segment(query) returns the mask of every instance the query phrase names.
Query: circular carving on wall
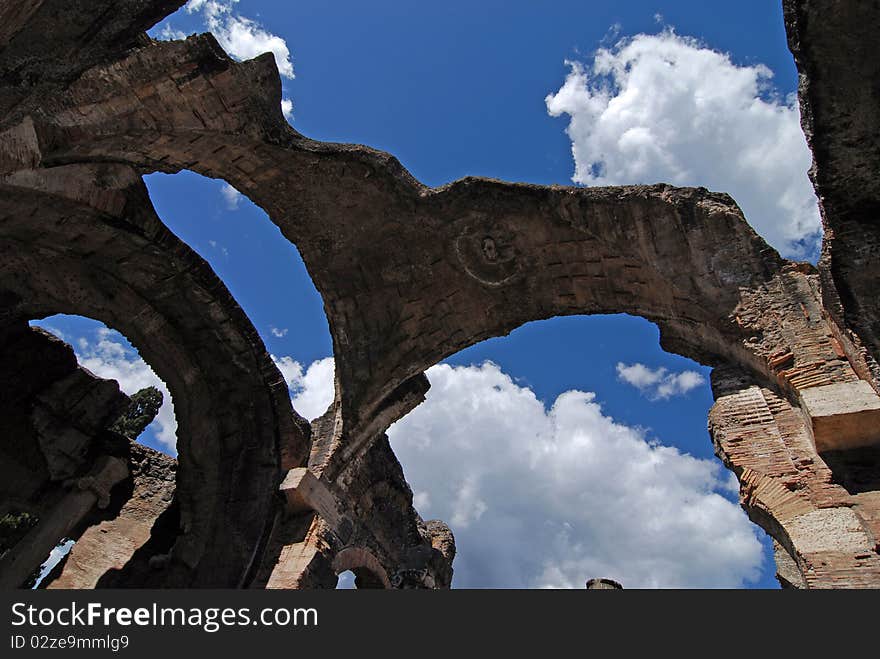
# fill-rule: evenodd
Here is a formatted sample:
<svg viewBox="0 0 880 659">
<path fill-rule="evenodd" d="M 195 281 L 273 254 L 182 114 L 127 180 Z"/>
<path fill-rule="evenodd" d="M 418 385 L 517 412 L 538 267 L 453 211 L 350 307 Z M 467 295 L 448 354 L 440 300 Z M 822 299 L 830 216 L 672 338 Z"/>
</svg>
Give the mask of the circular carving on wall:
<svg viewBox="0 0 880 659">
<path fill-rule="evenodd" d="M 514 243 L 514 233 L 507 227 L 500 223 L 488 225 L 476 222 L 467 226 L 455 241 L 457 257 L 469 275 L 483 284 L 491 286 L 499 286 L 511 281 L 519 271 L 519 256 Z"/>
</svg>

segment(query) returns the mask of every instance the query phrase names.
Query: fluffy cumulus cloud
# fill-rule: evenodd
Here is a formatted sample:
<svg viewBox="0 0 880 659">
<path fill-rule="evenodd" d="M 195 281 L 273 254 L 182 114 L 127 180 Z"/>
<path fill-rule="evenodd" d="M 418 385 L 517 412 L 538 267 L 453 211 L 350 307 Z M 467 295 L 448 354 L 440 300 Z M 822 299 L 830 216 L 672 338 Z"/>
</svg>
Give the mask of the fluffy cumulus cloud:
<svg viewBox="0 0 880 659">
<path fill-rule="evenodd" d="M 304 368 L 301 363 L 288 356 L 278 357 L 272 355 L 273 360 L 285 379 L 291 392 L 291 399 L 295 410 L 308 420 L 312 420 L 324 414 L 334 399 L 334 361 L 332 357 L 315 361 L 308 368 Z"/>
<path fill-rule="evenodd" d="M 607 185 L 666 182 L 686 186 L 702 186 L 732 194 L 754 228 L 775 247 L 787 255 L 804 257 L 813 254 L 820 228 L 816 199 L 807 175 L 812 159 L 800 127 L 796 98 L 777 98 L 771 86 L 772 72 L 764 65 L 738 66 L 727 56 L 668 29 L 656 35 L 642 34 L 618 41 L 614 47 L 598 49 L 591 66 L 569 61 L 570 71 L 561 89 L 545 98 L 551 116 L 569 115 L 567 133 L 571 139 L 575 166 L 574 182 L 590 185 Z"/>
<path fill-rule="evenodd" d="M 285 118 L 289 121 L 293 119 L 293 103 L 291 99 L 283 98 L 281 104 L 282 112 Z"/>
<path fill-rule="evenodd" d="M 619 363 L 615 366 L 619 379 L 637 388 L 652 400 L 664 400 L 673 396 L 684 395 L 701 385 L 705 383 L 705 378 L 698 372 L 689 370 L 673 373 L 662 367 L 652 369 L 640 363 L 629 364 Z"/>
<path fill-rule="evenodd" d="M 642 431 L 619 424 L 604 414 L 593 393 L 570 391 L 558 396 L 549 411 L 530 389 L 518 385 L 494 363 L 487 364 L 459 368 L 441 364 L 427 371 L 432 385 L 425 403 L 389 429 L 391 441 L 413 488 L 415 503 L 424 517 L 445 519 L 452 526 L 458 544 L 455 584 L 459 587 L 583 587 L 588 577 L 614 577 L 629 587 L 736 587 L 759 577 L 763 551 L 753 528 L 737 505 L 724 496 L 732 482 L 719 464 L 696 458 L 648 439 Z M 318 360 L 307 369 L 286 356 L 275 360 L 291 384 L 295 407 L 308 419 L 323 413 L 333 396 L 333 359 Z"/>
<path fill-rule="evenodd" d="M 157 36 L 161 40 L 181 40 L 187 37 L 186 33 L 173 27 L 170 23 L 165 23 L 162 27 Z"/>
<path fill-rule="evenodd" d="M 232 10 L 239 0 L 189 0 L 185 7 L 188 14 L 201 13 L 206 25 L 215 36 L 220 44 L 231 56 L 241 60 L 251 59 L 266 52 L 271 52 L 274 56 L 279 72 L 283 76 L 290 79 L 295 78 L 289 49 L 284 39 L 267 31 L 254 20 L 237 14 Z"/>
<path fill-rule="evenodd" d="M 130 395 L 146 387 L 153 386 L 159 389 L 163 395 L 163 404 L 156 418 L 149 428 L 154 432 L 156 438 L 172 455 L 176 454 L 176 436 L 177 424 L 170 392 L 165 384 L 125 341 L 119 333 L 104 327 L 96 330 L 93 340 L 83 337 L 72 343 L 80 365 L 102 378 L 116 380 L 119 384 L 121 390 Z"/>
</svg>

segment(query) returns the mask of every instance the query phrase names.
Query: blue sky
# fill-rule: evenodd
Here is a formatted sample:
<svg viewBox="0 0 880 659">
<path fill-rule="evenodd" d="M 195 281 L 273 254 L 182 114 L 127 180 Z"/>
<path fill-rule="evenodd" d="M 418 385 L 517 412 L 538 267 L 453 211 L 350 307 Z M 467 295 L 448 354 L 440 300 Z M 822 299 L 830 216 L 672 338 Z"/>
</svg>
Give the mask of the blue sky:
<svg viewBox="0 0 880 659">
<path fill-rule="evenodd" d="M 795 68 L 786 46 L 780 3 L 752 0 L 737 3 L 673 2 L 276 2 L 261 0 L 196 0 L 152 30 L 161 39 L 210 30 L 239 59 L 270 48 L 277 56 L 292 126 L 313 139 L 361 143 L 392 152 L 418 179 L 433 186 L 471 174 L 549 184 L 677 183 L 733 192 L 755 228 L 787 256 L 815 259 L 818 222 L 806 172 L 810 159 L 797 123 Z M 506 337 L 475 345 L 428 372 L 433 386 L 426 403 L 389 431 L 423 515 L 449 521 L 458 540 L 455 586 L 581 587 L 590 577 L 613 577 L 631 586 L 776 587 L 767 539 L 739 510 L 728 474 L 713 457 L 705 421 L 712 401 L 707 368 L 659 349 L 657 327 L 637 317 L 566 317 L 526 325 Z M 320 414 L 332 393 L 332 348 L 321 300 L 295 250 L 258 208 L 222 183 L 185 172 L 175 176 L 151 175 L 146 180 L 160 217 L 210 263 L 251 318 L 290 383 L 295 407 L 306 416 Z M 82 319 L 55 317 L 44 321 L 76 347 L 84 365 L 131 388 L 149 378 L 148 369 L 121 336 Z M 167 451 L 173 446 L 173 416 L 165 409 L 165 425 L 150 428 L 141 441 Z"/>
</svg>

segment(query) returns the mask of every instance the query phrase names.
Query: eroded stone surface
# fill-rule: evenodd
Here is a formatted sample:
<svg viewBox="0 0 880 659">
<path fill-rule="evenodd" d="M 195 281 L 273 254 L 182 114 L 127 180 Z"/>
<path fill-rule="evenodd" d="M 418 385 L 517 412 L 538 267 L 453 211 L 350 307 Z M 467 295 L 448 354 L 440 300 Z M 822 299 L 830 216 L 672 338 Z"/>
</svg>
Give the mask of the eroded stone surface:
<svg viewBox="0 0 880 659">
<path fill-rule="evenodd" d="M 176 536 L 172 505 L 174 501 L 176 461 L 153 450 L 137 444 L 131 444 L 126 457 L 131 469 L 130 479 L 117 488 L 115 509 L 96 514 L 60 566 L 46 580 L 44 586 L 51 589 L 64 588 L 76 589 L 119 586 L 142 587 L 162 585 L 163 572 L 158 568 L 164 567 Z"/>
<path fill-rule="evenodd" d="M 878 266 L 880 254 L 880 147 L 876 136 L 880 133 L 880 60 L 875 53 L 879 10 L 876 2 L 836 2 L 812 0 L 783 0 L 788 41 L 800 75 L 799 92 L 802 125 L 813 154 L 812 178 L 820 203 L 824 228 L 821 268 L 823 280 L 822 292 L 827 310 L 839 324 L 843 341 L 855 363 L 864 369 L 863 377 L 880 387 L 880 300 L 877 295 Z"/>
<path fill-rule="evenodd" d="M 72 348 L 53 336 L 22 323 L 7 326 L 6 340 L 0 346 L 0 416 L 3 420 L 3 431 L 0 437 L 0 514 L 25 512 L 39 521 L 13 548 L 0 556 L 0 588 L 18 587 L 31 577 L 58 542 L 76 534 L 78 526 L 94 509 L 108 506 L 111 488 L 128 476 L 128 464 L 114 455 L 116 446 L 126 441 L 109 429 L 129 401 L 114 382 L 98 379 L 78 366 Z"/>
</svg>

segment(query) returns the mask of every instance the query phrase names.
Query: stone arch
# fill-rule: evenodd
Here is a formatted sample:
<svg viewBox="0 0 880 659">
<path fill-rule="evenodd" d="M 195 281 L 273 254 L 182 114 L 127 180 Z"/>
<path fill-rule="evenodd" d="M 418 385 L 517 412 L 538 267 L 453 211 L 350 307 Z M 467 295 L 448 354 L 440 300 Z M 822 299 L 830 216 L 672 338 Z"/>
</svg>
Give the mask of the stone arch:
<svg viewBox="0 0 880 659">
<path fill-rule="evenodd" d="M 180 530 L 163 580 L 165 584 L 235 586 L 245 583 L 267 534 L 281 468 L 301 463 L 308 449 L 308 426 L 291 411 L 287 388 L 250 323 L 209 267 L 165 228 L 155 215 L 139 176 L 124 167 L 87 165 L 56 168 L 31 175 L 5 177 L 0 184 L 3 188 L 0 235 L 5 257 L 2 269 L 4 307 L 0 321 L 5 335 L 25 321 L 58 313 L 83 314 L 122 330 L 167 384 L 178 402 L 180 467 L 176 495 L 180 505 Z M 37 208 L 40 221 L 32 221 Z"/>
<path fill-rule="evenodd" d="M 118 571 L 142 551 L 158 520 L 178 510 L 174 500 L 176 460 L 136 440 L 159 409 L 144 401 L 156 402 L 151 394 L 129 397 L 112 381 L 94 375 L 89 359 L 81 361 L 56 328 L 58 322 L 67 331 L 67 319 L 53 317 L 49 326 L 31 325 L 0 350 L 0 386 L 4 401 L 2 413 L 8 425 L 17 428 L 14 434 L 4 432 L 0 446 L 2 473 L 0 489 L 0 517 L 5 509 L 29 508 L 37 524 L 0 561 L 0 583 L 7 587 L 30 586 L 35 577 L 39 588 L 82 588 L 99 586 L 108 572 Z M 107 326 L 78 316 L 74 326 L 90 325 L 96 330 Z M 173 410 L 168 389 L 158 395 Z M 163 529 L 172 543 L 177 534 L 176 528 Z M 28 582 L 20 583 L 21 575 L 33 566 Z M 134 374 L 135 379 L 150 379 L 144 372 Z M 26 481 L 22 483 L 21 472 L 29 472 Z M 101 353 L 100 360 L 116 357 Z M 12 376 L 14 392 L 8 385 Z M 116 338 L 107 337 L 117 347 Z"/>
<path fill-rule="evenodd" d="M 336 554 L 333 560 L 333 568 L 337 574 L 347 571 L 352 571 L 355 575 L 355 584 L 357 588 L 391 588 L 391 582 L 385 570 L 375 556 L 368 549 L 350 546 L 343 549 Z"/>
<path fill-rule="evenodd" d="M 39 329 L 59 339 L 72 347 L 80 367 L 86 369 L 98 379 L 115 380 L 124 394 L 131 398 L 136 394 L 141 393 L 137 400 L 141 403 L 130 411 L 141 412 L 136 416 L 128 416 L 119 426 L 118 431 L 129 439 L 146 445 L 172 458 L 176 457 L 176 423 L 173 397 L 164 382 L 159 378 L 133 345 L 121 332 L 97 320 L 79 315 L 58 314 L 30 321 L 30 327 Z M 143 393 L 144 389 L 156 389 L 158 397 L 151 391 Z"/>
<path fill-rule="evenodd" d="M 0 349 L 0 406 L 5 426 L 0 447 L 2 474 L 0 481 L 0 514 L 4 515 L 4 545 L 0 558 L 0 588 L 29 587 L 40 567 L 60 541 L 77 536 L 96 510 L 108 509 L 115 493 L 131 474 L 124 455 L 129 441 L 112 431 L 112 424 L 127 408 L 130 401 L 113 382 L 98 379 L 78 365 L 72 349 L 54 336 L 23 324 L 9 329 Z M 21 532 L 10 547 L 9 521 L 21 521 L 5 518 L 6 513 L 28 512 L 28 529 L 14 524 Z"/>
<path fill-rule="evenodd" d="M 862 256 L 878 244 L 869 226 L 875 186 L 852 173 L 854 158 L 845 148 L 840 176 L 824 177 L 828 155 L 842 145 L 871 143 L 822 129 L 825 104 L 809 105 L 822 83 L 801 88 L 808 130 L 822 147 L 815 152 L 826 219 L 825 256 L 819 269 L 783 260 L 754 233 L 728 195 L 662 185 L 583 189 L 524 185 L 469 178 L 433 190 L 416 181 L 392 156 L 364 147 L 307 140 L 283 121 L 280 80 L 270 54 L 236 64 L 208 34 L 159 44 L 143 34 L 178 2 L 100 3 L 98 22 L 92 5 L 69 7 L 53 0 L 22 12 L 7 10 L 0 51 L 4 94 L 0 95 L 0 237 L 11 264 L 2 274 L 0 338 L 13 339 L 20 320 L 60 310 L 76 311 L 85 291 L 127 302 L 154 324 L 140 323 L 118 306 L 88 313 L 126 330 L 157 368 L 164 355 L 148 351 L 163 336 L 189 368 L 180 371 L 166 355 L 162 376 L 178 390 L 191 437 L 181 465 L 181 513 L 187 537 L 176 546 L 181 584 L 243 584 L 269 524 L 271 470 L 305 462 L 307 430 L 277 411 L 290 403 L 274 384 L 280 380 L 223 287 L 152 216 L 137 173 L 188 169 L 226 180 L 265 209 L 287 238 L 297 244 L 327 307 L 337 362 L 337 398 L 330 412 L 314 424 L 317 448 L 309 457 L 309 471 L 337 497 L 355 497 L 375 466 L 370 455 L 384 456 L 384 429 L 421 400 L 426 389 L 423 369 L 476 341 L 505 334 L 526 321 L 566 314 L 633 312 L 659 324 L 663 347 L 712 366 L 716 403 L 710 421 L 717 450 L 741 480 L 743 505 L 755 516 L 763 505 L 788 531 L 798 568 L 818 585 L 877 585 L 880 573 L 876 505 L 847 492 L 818 464 L 828 419 L 849 406 L 846 443 L 877 442 L 876 311 Z M 802 3 L 785 0 L 793 49 L 807 75 L 815 69 Z M 834 514 L 851 511 L 860 529 L 838 555 L 811 541 L 816 528 L 835 528 Z M 422 552 L 434 542 L 415 512 L 405 510 L 419 538 L 395 553 Z M 373 536 L 382 519 L 356 519 L 330 532 Z M 858 99 L 851 70 L 822 78 L 844 82 L 837 99 Z M 873 23 L 852 12 L 840 18 L 864 29 L 845 31 L 860 41 Z M 216 346 L 240 379 L 206 362 Z M 217 391 L 231 396 L 237 424 L 210 397 Z M 839 180 L 855 185 L 859 205 L 852 211 Z M 51 245 L 39 232 L 62 224 Z M 172 307 L 183 298 L 197 313 L 188 315 Z M 133 285 L 136 273 L 154 284 L 152 291 Z M 233 520 L 221 540 L 219 520 Z M 212 502 L 198 499 L 200 481 Z M 833 68 L 841 58 L 818 57 Z M 21 266 L 40 274 L 29 280 Z M 213 374 L 220 387 L 207 391 Z M 55 299 L 35 294 L 55 290 Z M 223 468 L 231 480 L 217 481 Z"/>
<path fill-rule="evenodd" d="M 469 178 L 433 190 L 419 183 L 392 157 L 365 147 L 317 143 L 300 135 L 281 117 L 277 76 L 270 56 L 235 64 L 207 34 L 181 41 L 152 43 L 111 66 L 88 71 L 69 88 L 67 99 L 50 114 L 18 125 L 27 158 L 49 164 L 93 159 L 128 163 L 143 170 L 174 172 L 184 168 L 226 180 L 265 210 L 287 238 L 297 245 L 324 300 L 338 358 L 338 411 L 355 435 L 371 436 L 384 422 L 374 423 L 423 387 L 418 374 L 429 366 L 472 343 L 508 332 L 525 322 L 564 314 L 628 312 L 657 322 L 670 349 L 706 363 L 726 359 L 759 366 L 739 344 L 744 334 L 727 317 L 739 302 L 739 288 L 758 288 L 778 272 L 784 262 L 748 227 L 735 203 L 726 195 L 660 185 L 613 189 L 552 188 Z M 151 93 L 141 95 L 127 81 L 138 78 Z M 84 103 L 90 108 L 85 119 L 77 108 Z M 122 107 L 129 121 L 115 119 Z M 274 184 L 283 171 L 284 185 Z"/>
<path fill-rule="evenodd" d="M 602 415 L 606 417 L 613 417 L 614 423 L 635 427 L 650 428 L 651 441 L 658 441 L 662 444 L 689 453 L 699 460 L 714 460 L 711 441 L 707 441 L 706 418 L 705 412 L 709 409 L 711 402 L 711 389 L 708 376 L 708 369 L 704 372 L 707 376 L 694 392 L 699 394 L 703 400 L 702 415 L 694 414 L 694 424 L 685 428 L 677 427 L 675 433 L 664 433 L 658 430 L 654 425 L 655 418 L 646 419 L 637 417 L 621 418 L 618 414 L 623 414 L 621 406 L 614 410 L 609 411 L 600 383 L 593 382 L 584 389 L 586 383 L 578 379 L 572 379 L 572 370 L 567 371 L 564 375 L 560 375 L 556 370 L 558 362 L 567 359 L 569 349 L 577 350 L 578 346 L 572 340 L 572 335 L 566 335 L 567 341 L 561 339 L 556 332 L 545 334 L 540 333 L 554 322 L 560 322 L 564 325 L 570 321 L 589 321 L 598 320 L 592 315 L 577 315 L 573 314 L 551 320 L 540 320 L 528 322 L 513 330 L 512 334 L 530 325 L 533 332 L 532 342 L 528 344 L 517 340 L 515 354 L 527 353 L 536 355 L 538 361 L 553 369 L 554 375 L 550 380 L 554 386 L 562 380 L 566 385 L 545 398 L 537 391 L 540 387 L 540 368 L 523 369 L 521 364 L 519 370 L 512 368 L 508 370 L 504 361 L 500 361 L 505 353 L 491 351 L 475 353 L 467 354 L 468 348 L 464 351 L 467 355 L 467 359 L 455 359 L 460 356 L 457 352 L 452 359 L 439 363 L 447 367 L 467 369 L 469 367 L 481 368 L 487 361 L 494 367 L 499 367 L 504 377 L 510 377 L 514 384 L 534 393 L 544 406 L 546 414 L 553 407 L 554 399 L 566 390 L 576 390 L 596 393 L 595 402 L 602 407 Z M 437 483 L 425 475 L 425 471 L 418 475 L 410 464 L 417 464 L 413 457 L 415 450 L 408 456 L 404 447 L 405 437 L 409 436 L 420 438 L 413 444 L 420 445 L 436 445 L 442 442 L 443 434 L 439 433 L 425 437 L 418 433 L 410 435 L 401 428 L 400 433 L 396 435 L 389 430 L 392 447 L 403 464 L 408 481 L 415 491 L 421 490 L 430 495 L 431 509 L 431 514 L 441 517 L 451 523 L 458 537 L 460 526 L 465 523 L 454 519 L 454 509 L 437 511 L 436 502 L 447 500 L 449 490 L 444 490 L 440 485 L 439 494 L 429 487 L 425 483 Z M 510 507 L 499 514 L 498 509 L 504 505 L 497 502 L 508 493 L 518 489 L 528 492 L 533 488 L 529 477 L 542 478 L 546 472 L 554 473 L 553 469 L 542 465 L 541 470 L 522 478 L 506 474 L 492 481 L 485 488 L 476 488 L 472 495 L 474 499 L 482 500 L 483 493 L 491 491 L 495 496 L 490 500 L 485 501 L 489 506 L 489 512 L 481 513 L 481 517 L 471 517 L 470 522 L 472 534 L 469 538 L 466 532 L 459 537 L 461 548 L 466 541 L 469 547 L 473 547 L 475 542 L 474 537 L 479 534 L 480 539 L 492 537 L 491 532 L 482 530 L 482 525 L 493 516 L 493 512 L 501 517 L 510 515 Z M 522 446 L 527 446 L 527 442 L 518 442 L 511 440 L 505 442 L 495 442 L 491 444 L 494 450 L 485 451 L 480 455 L 473 453 L 455 454 L 450 463 L 438 461 L 432 459 L 438 454 L 426 452 L 421 455 L 421 465 L 430 464 L 431 473 L 436 474 L 451 475 L 456 472 L 459 464 L 471 464 L 480 465 L 472 473 L 482 474 L 481 469 L 484 464 L 491 464 L 495 455 L 508 451 L 514 452 L 523 450 Z M 485 426 L 486 419 L 475 419 L 475 425 L 480 429 L 475 432 L 470 424 L 455 425 L 455 437 L 473 438 L 474 443 L 481 443 L 485 441 L 482 430 Z M 706 449 L 708 455 L 696 453 L 693 445 L 683 446 L 672 438 L 682 435 L 677 434 L 679 430 L 686 432 L 700 431 L 698 437 L 702 437 L 705 444 L 702 448 Z M 642 317 L 630 316 L 628 321 L 637 321 L 646 327 L 650 327 L 652 335 L 647 337 L 643 336 L 638 337 L 640 346 L 646 341 L 659 348 L 658 325 Z M 469 406 L 470 400 L 453 399 L 441 397 L 440 405 L 434 408 L 440 414 L 439 410 L 458 409 Z M 586 484 L 590 478 L 581 471 L 579 481 L 575 481 L 568 487 L 577 488 L 583 483 L 583 489 L 580 493 L 575 489 L 567 489 L 566 492 L 576 492 L 580 495 L 591 491 Z M 592 356 L 596 354 L 597 348 L 593 340 L 604 341 L 608 335 L 590 336 L 589 348 L 585 348 L 585 353 Z M 671 365 L 664 363 L 672 372 L 695 368 L 696 364 L 691 360 L 689 364 L 678 363 Z M 498 558 L 503 555 L 506 560 L 518 550 L 509 546 L 519 543 L 507 542 L 507 546 L 499 550 Z M 546 352 L 548 343 L 554 343 L 561 347 L 566 356 L 562 357 Z M 446 378 L 440 380 L 443 384 L 439 385 L 437 380 L 432 378 L 432 387 L 439 386 L 445 390 L 454 390 L 454 385 Z M 427 415 L 411 426 L 420 430 L 426 427 L 431 427 L 432 423 L 427 423 L 423 420 L 427 418 L 435 419 L 431 415 Z M 752 527 L 752 530 L 762 535 L 761 531 L 766 531 L 767 525 L 751 519 L 757 528 Z M 457 568 L 459 577 L 458 588 L 462 585 L 465 566 L 458 564 Z M 631 401 L 639 398 L 641 394 L 633 387 L 626 399 Z M 498 343 L 502 344 L 509 339 L 505 337 L 494 337 L 484 343 Z M 727 499 L 729 495 L 725 486 L 713 490 Z M 549 489 L 552 493 L 557 491 L 548 487 L 546 483 L 542 482 L 536 489 Z M 616 463 L 606 459 L 605 464 L 613 465 L 615 470 L 624 463 Z M 634 553 L 640 558 L 651 553 L 649 548 L 643 555 L 638 548 Z M 581 330 L 586 323 L 572 322 L 571 326 Z M 506 581 L 507 577 L 503 577 L 500 581 L 506 587 L 511 587 L 511 582 Z M 603 439 L 602 432 L 597 432 L 592 435 L 598 440 Z M 639 358 L 630 357 L 627 361 L 643 361 L 640 354 Z M 531 556 L 535 554 L 537 545 L 530 547 Z M 408 414 L 415 415 L 419 413 L 419 408 L 417 407 Z M 464 416 L 471 419 L 468 411 L 455 416 Z M 644 361 L 651 366 L 658 366 L 655 361 Z M 602 314 L 608 317 L 626 315 L 624 314 Z M 702 419 L 702 428 L 697 428 L 698 419 Z M 449 459 L 450 452 L 445 452 L 444 456 Z M 589 502 L 590 497 L 585 497 L 581 500 Z M 442 427 L 447 428 L 447 423 L 442 421 Z M 575 540 L 569 540 L 569 546 L 574 544 Z M 405 423 L 407 417 L 403 417 L 401 424 Z M 560 515 L 559 519 L 571 520 Z M 589 464 L 589 460 L 584 460 L 582 464 Z M 460 403 L 459 405 L 450 404 L 453 401 Z M 580 367 L 585 365 L 580 362 L 576 362 Z M 453 445 L 457 445 L 458 441 L 452 440 Z M 598 352 L 608 349 L 604 346 Z M 595 364 L 589 364 L 588 368 L 592 368 Z M 432 392 L 429 388 L 428 394 L 429 398 Z M 568 464 L 574 464 L 573 460 L 569 460 Z M 631 345 L 629 336 L 626 342 Z M 532 495 L 526 498 L 531 502 Z M 452 490 L 454 499 L 456 490 Z M 718 483 L 726 485 L 723 480 Z M 721 470 L 722 474 L 726 474 L 725 470 Z M 735 504 L 727 508 L 731 510 Z M 678 565 L 686 565 L 683 561 Z M 614 372 L 612 363 L 611 374 Z M 576 374 L 581 369 L 575 369 Z M 463 481 L 453 481 L 457 484 Z M 479 555 L 485 556 L 485 551 Z M 540 337 L 536 342 L 535 336 Z M 495 390 L 501 389 L 496 385 Z M 674 415 L 678 424 L 678 417 Z M 772 571 L 768 576 L 772 578 Z M 417 475 L 422 477 L 416 480 Z M 652 359 L 657 356 L 652 354 Z M 585 507 L 590 507 L 588 502 Z M 565 454 L 570 458 L 571 454 Z M 747 522 L 745 526 L 751 526 Z M 506 493 L 501 496 L 500 492 Z M 667 510 L 671 507 L 666 505 Z M 680 510 L 684 508 L 675 508 Z M 613 375 L 609 376 L 614 379 Z"/>
<path fill-rule="evenodd" d="M 424 399 L 424 369 L 474 342 L 508 333 L 528 321 L 569 314 L 630 313 L 657 323 L 664 348 L 708 365 L 738 370 L 798 408 L 802 389 L 859 380 L 834 336 L 818 299 L 816 271 L 807 265 L 786 262 L 749 227 L 735 203 L 726 195 L 662 185 L 585 189 L 532 186 L 469 178 L 432 190 L 415 181 L 393 157 L 363 147 L 314 143 L 290 128 L 278 112 L 279 88 L 268 56 L 236 65 L 206 36 L 137 50 L 113 67 L 85 75 L 71 90 L 72 107 L 89 98 L 91 111 L 86 123 L 69 108 L 38 121 L 30 128 L 44 164 L 81 159 L 119 160 L 149 170 L 175 171 L 184 167 L 228 181 L 266 210 L 287 238 L 296 243 L 325 302 L 336 354 L 337 401 L 316 429 L 310 469 L 330 483 L 361 461 L 389 425 Z M 149 95 L 138 95 L 125 83 L 129 77 L 153 79 L 163 59 L 182 75 L 177 85 L 157 84 Z M 143 130 L 133 131 L 112 117 L 121 105 Z M 193 79 L 181 73 L 195 66 L 200 74 Z M 236 99 L 235 111 L 224 99 Z"/>
</svg>

